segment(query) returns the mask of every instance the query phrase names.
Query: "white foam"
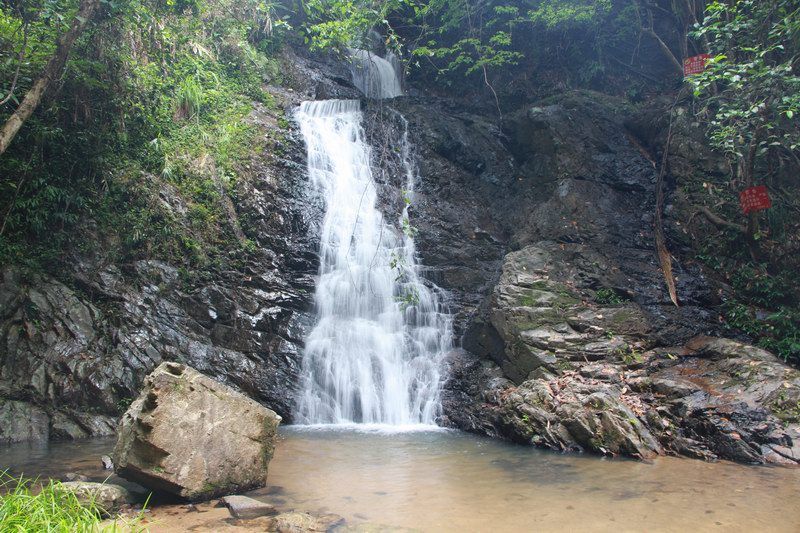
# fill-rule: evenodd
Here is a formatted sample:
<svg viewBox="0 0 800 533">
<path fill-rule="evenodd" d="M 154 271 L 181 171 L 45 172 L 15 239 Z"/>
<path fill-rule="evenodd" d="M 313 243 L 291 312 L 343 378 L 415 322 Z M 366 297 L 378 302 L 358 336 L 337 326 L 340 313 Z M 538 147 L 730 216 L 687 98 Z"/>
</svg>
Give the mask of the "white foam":
<svg viewBox="0 0 800 533">
<path fill-rule="evenodd" d="M 403 424 L 397 425 L 373 423 L 342 423 L 338 424 L 305 424 L 288 426 L 295 430 L 303 431 L 324 432 L 332 431 L 335 432 L 351 432 L 377 434 L 425 433 L 430 432 L 448 432 L 453 430 L 430 424 Z"/>
</svg>

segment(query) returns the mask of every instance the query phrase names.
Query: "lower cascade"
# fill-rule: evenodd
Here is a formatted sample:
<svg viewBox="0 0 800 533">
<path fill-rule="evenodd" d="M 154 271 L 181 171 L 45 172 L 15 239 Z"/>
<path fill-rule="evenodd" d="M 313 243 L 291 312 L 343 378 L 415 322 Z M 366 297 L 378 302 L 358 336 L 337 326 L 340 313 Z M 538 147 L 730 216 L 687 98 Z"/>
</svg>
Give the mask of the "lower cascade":
<svg viewBox="0 0 800 533">
<path fill-rule="evenodd" d="M 321 230 L 319 278 L 315 294 L 316 322 L 307 338 L 303 361 L 303 382 L 298 404 L 298 422 L 308 424 L 339 424 L 356 423 L 402 425 L 433 424 L 439 409 L 440 362 L 451 342 L 451 319 L 443 310 L 437 291 L 421 281 L 408 215 L 415 175 L 407 140 L 404 135 L 400 152 L 405 173 L 404 208 L 398 221 L 399 230 L 387 221 L 377 207 L 377 193 L 370 161 L 370 146 L 363 140 L 362 115 L 359 101 L 329 100 L 303 103 L 296 114 L 306 144 L 310 179 L 325 200 L 325 213 Z"/>
</svg>

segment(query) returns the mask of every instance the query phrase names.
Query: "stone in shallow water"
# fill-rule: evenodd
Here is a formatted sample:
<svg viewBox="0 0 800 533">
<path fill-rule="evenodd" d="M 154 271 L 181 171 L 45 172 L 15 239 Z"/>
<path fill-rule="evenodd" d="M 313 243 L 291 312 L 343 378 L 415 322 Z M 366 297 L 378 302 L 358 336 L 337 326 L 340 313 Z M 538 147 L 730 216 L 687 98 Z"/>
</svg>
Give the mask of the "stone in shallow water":
<svg viewBox="0 0 800 533">
<path fill-rule="evenodd" d="M 244 496 L 237 495 L 222 497 L 221 501 L 228 509 L 230 513 L 234 518 L 246 520 L 264 516 L 277 514 L 275 507 L 267 503 Z"/>
<path fill-rule="evenodd" d="M 194 502 L 265 486 L 268 464 L 272 457 L 278 424 L 281 418 L 273 412 L 227 386 L 217 382 L 184 365 L 164 362 L 146 378 L 141 395 L 123 416 L 120 422 L 118 441 L 112 456 L 117 474 L 150 489 L 170 493 Z"/>
<path fill-rule="evenodd" d="M 133 503 L 133 499 L 130 493 L 124 488 L 117 485 L 83 481 L 69 481 L 60 484 L 61 489 L 73 493 L 76 497 L 83 505 L 87 505 L 92 502 L 106 515 L 110 515 L 117 511 L 124 505 Z"/>
<path fill-rule="evenodd" d="M 279 533 L 295 533 L 318 532 L 325 532 L 344 524 L 344 520 L 341 516 L 333 514 L 315 515 L 302 512 L 291 512 L 279 514 L 275 517 L 269 531 L 275 531 Z"/>
</svg>

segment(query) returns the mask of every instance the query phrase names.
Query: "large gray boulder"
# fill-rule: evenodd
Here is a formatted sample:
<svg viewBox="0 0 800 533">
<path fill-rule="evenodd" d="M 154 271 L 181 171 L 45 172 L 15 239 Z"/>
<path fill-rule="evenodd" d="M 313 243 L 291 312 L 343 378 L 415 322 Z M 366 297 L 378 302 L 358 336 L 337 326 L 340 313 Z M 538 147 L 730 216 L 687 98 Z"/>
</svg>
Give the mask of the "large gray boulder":
<svg viewBox="0 0 800 533">
<path fill-rule="evenodd" d="M 118 440 L 113 457 L 116 472 L 121 476 L 151 489 L 174 494 L 188 500 L 197 501 L 262 487 L 266 484 L 268 464 L 273 454 L 277 428 L 281 420 L 277 414 L 229 387 L 215 381 L 184 365 L 164 362 L 146 378 L 141 394 L 120 420 Z"/>
</svg>

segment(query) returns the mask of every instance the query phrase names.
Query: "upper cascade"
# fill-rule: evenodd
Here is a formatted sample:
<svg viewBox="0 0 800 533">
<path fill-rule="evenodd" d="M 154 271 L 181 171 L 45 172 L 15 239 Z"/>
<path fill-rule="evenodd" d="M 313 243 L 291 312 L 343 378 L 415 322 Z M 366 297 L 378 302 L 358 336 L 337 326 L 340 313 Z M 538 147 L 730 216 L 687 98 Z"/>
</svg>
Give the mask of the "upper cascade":
<svg viewBox="0 0 800 533">
<path fill-rule="evenodd" d="M 400 67 L 399 62 L 393 52 L 388 52 L 385 58 L 368 51 L 360 49 L 350 49 L 351 62 L 350 67 L 354 85 L 368 98 L 381 99 L 395 98 L 403 95 L 402 85 L 399 73 Z"/>
</svg>

